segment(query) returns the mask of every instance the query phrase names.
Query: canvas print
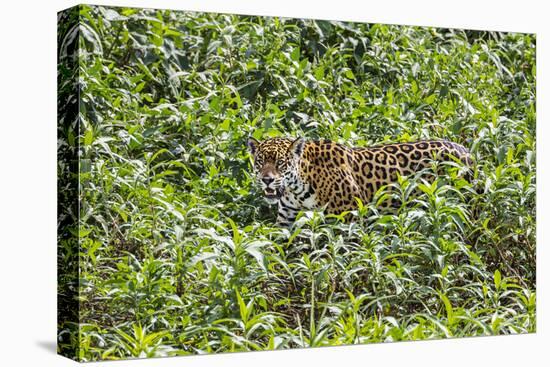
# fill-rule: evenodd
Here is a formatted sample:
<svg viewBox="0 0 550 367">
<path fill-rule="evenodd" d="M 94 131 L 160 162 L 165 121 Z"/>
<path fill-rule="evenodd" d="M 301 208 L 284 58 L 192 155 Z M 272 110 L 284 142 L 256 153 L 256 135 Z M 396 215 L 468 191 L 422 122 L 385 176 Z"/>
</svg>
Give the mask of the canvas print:
<svg viewBox="0 0 550 367">
<path fill-rule="evenodd" d="M 79 361 L 175 356 L 529 333 L 536 332 L 536 35 L 517 33 L 180 11 L 80 5 L 58 13 L 58 353 Z"/>
</svg>

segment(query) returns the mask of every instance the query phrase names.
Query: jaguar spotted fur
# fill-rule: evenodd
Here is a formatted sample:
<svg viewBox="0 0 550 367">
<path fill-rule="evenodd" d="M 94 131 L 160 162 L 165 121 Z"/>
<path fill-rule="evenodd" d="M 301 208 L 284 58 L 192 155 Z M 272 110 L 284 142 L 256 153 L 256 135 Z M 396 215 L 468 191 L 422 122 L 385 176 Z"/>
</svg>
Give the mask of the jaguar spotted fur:
<svg viewBox="0 0 550 367">
<path fill-rule="evenodd" d="M 356 197 L 365 202 L 370 202 L 380 187 L 397 181 L 399 175 L 410 175 L 430 166 L 433 160 L 444 161 L 458 160 L 469 166 L 472 162 L 468 149 L 460 144 L 448 141 L 427 140 L 408 143 L 399 143 L 387 144 L 370 147 L 353 148 L 328 140 L 313 140 L 281 138 L 271 138 L 260 142 L 250 137 L 248 145 L 253 158 L 255 175 L 263 191 L 266 200 L 272 204 L 278 204 L 278 213 L 277 222 L 281 224 L 291 224 L 299 211 L 324 208 L 326 212 L 336 214 L 355 209 L 357 205 Z"/>
</svg>

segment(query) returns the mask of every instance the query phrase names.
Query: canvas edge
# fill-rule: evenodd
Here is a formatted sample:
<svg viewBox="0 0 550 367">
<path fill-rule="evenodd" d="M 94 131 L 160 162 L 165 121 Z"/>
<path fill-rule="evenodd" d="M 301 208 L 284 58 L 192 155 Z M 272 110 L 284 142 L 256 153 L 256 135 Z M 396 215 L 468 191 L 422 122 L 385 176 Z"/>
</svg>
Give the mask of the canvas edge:
<svg viewBox="0 0 550 367">
<path fill-rule="evenodd" d="M 79 60 L 80 18 L 81 4 L 57 12 L 57 338 L 57 354 L 76 361 L 81 361 L 80 352 L 79 253 L 80 249 L 79 236 L 79 177 L 80 163 L 78 158 L 80 134 L 79 107 L 80 102 L 79 89 Z"/>
</svg>

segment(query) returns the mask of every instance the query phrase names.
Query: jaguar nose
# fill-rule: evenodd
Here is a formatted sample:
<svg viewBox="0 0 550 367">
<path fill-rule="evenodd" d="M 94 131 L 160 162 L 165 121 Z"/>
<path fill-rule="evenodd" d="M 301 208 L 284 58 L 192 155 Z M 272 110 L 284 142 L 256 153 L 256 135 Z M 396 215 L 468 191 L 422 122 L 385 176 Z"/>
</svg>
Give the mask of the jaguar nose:
<svg viewBox="0 0 550 367">
<path fill-rule="evenodd" d="M 274 180 L 274 178 L 269 176 L 265 177 L 263 177 L 262 180 L 268 187 Z"/>
</svg>

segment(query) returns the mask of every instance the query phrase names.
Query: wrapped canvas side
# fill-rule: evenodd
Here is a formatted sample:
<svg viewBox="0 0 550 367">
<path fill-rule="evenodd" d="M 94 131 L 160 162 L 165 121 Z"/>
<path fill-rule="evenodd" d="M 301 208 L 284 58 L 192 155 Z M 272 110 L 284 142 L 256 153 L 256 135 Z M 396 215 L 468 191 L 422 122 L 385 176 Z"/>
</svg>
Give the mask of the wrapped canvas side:
<svg viewBox="0 0 550 367">
<path fill-rule="evenodd" d="M 79 23 L 79 6 L 58 12 L 58 51 L 57 74 L 58 108 L 57 151 L 58 229 L 57 233 L 58 283 L 58 303 L 57 307 L 58 329 L 57 335 L 58 353 L 69 358 L 79 360 L 79 252 L 80 248 L 79 243 L 79 152 L 80 127 L 79 118 L 79 86 L 78 82 L 79 70 L 79 40 L 80 36 Z"/>
</svg>

